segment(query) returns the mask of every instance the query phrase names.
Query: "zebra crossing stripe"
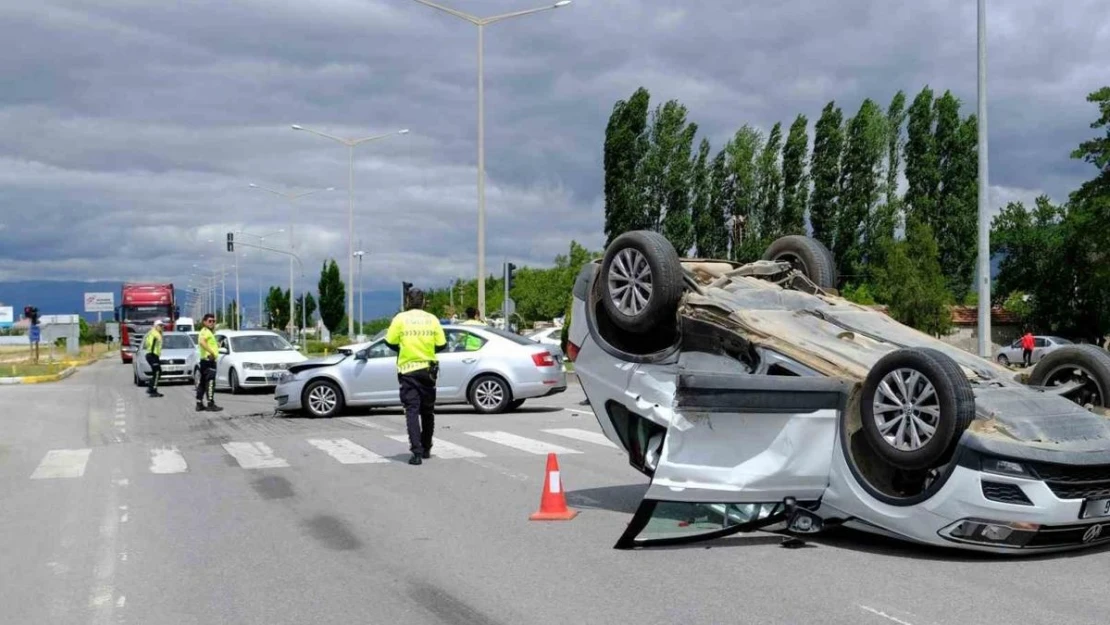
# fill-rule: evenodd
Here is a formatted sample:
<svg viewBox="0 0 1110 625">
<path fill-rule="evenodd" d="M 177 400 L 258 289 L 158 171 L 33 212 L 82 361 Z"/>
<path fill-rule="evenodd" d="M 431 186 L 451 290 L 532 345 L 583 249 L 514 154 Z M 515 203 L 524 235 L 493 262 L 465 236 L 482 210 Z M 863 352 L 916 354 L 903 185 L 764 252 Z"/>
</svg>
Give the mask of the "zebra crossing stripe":
<svg viewBox="0 0 1110 625">
<path fill-rule="evenodd" d="M 31 476 L 31 479 L 74 478 L 83 476 L 92 449 L 60 449 L 48 451 Z"/>
<path fill-rule="evenodd" d="M 187 471 L 187 465 L 184 458 L 179 450 L 175 447 L 169 448 L 158 448 L 150 450 L 151 457 L 150 466 L 150 472 L 157 474 L 167 474 L 182 473 Z"/>
<path fill-rule="evenodd" d="M 231 442 L 222 444 L 226 451 L 235 458 L 242 468 L 247 469 L 276 468 L 289 467 L 288 462 L 281 458 L 275 456 L 273 451 L 262 442 Z"/>
<path fill-rule="evenodd" d="M 545 455 L 549 453 L 568 454 L 576 454 L 583 453 L 576 450 L 545 442 L 501 431 L 466 432 L 466 434 L 492 442 L 537 455 Z"/>
<path fill-rule="evenodd" d="M 343 464 L 389 463 L 389 460 L 364 448 L 347 439 L 307 439 L 309 444 L 323 451 Z"/>
<path fill-rule="evenodd" d="M 602 433 L 574 428 L 558 428 L 556 429 L 546 429 L 541 431 L 548 433 L 612 448 L 618 447 Z"/>
<path fill-rule="evenodd" d="M 471 458 L 481 458 L 487 456 L 480 452 L 446 441 L 437 438 L 433 438 L 432 453 L 434 457 L 446 459 Z M 388 438 L 407 444 L 408 444 L 408 435 L 390 435 Z"/>
</svg>

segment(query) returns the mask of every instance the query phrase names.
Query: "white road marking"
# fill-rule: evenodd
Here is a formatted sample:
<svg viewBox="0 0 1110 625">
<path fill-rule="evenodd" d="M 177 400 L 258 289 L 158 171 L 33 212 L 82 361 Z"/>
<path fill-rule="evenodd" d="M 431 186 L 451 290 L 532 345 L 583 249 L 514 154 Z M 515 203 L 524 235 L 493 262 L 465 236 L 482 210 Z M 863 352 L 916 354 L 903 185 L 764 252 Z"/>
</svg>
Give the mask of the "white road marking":
<svg viewBox="0 0 1110 625">
<path fill-rule="evenodd" d="M 83 476 L 92 449 L 81 449 L 73 450 L 63 449 L 49 451 L 45 456 L 31 476 L 31 479 L 72 478 Z"/>
<path fill-rule="evenodd" d="M 902 620 L 870 607 L 862 605 L 858 605 L 861 609 L 879 616 L 899 625 L 913 625 L 906 621 Z"/>
<path fill-rule="evenodd" d="M 555 429 L 549 429 L 541 430 L 544 432 L 577 440 L 596 444 L 616 449 L 616 445 L 611 442 L 605 435 L 598 432 L 591 431 L 573 428 L 559 428 Z"/>
<path fill-rule="evenodd" d="M 169 448 L 160 448 L 150 450 L 151 457 L 150 468 L 151 472 L 157 474 L 169 474 L 186 472 L 188 468 L 185 460 L 179 450 L 175 447 Z"/>
<path fill-rule="evenodd" d="M 116 603 L 117 608 L 123 608 L 125 605 L 126 601 L 126 597 L 124 596 L 120 596 Z"/>
<path fill-rule="evenodd" d="M 564 408 L 564 410 L 570 412 L 584 415 L 593 416 L 596 414 L 591 411 L 585 411 L 574 409 Z"/>
<path fill-rule="evenodd" d="M 340 462 L 344 464 L 384 463 L 390 460 L 372 452 L 350 440 L 342 439 L 308 439 L 307 442 L 313 446 L 323 451 Z"/>
<path fill-rule="evenodd" d="M 561 446 L 500 431 L 491 431 L 487 432 L 466 432 L 466 434 L 523 451 L 539 455 L 545 455 L 552 452 L 560 454 L 577 454 L 582 452 Z"/>
<path fill-rule="evenodd" d="M 361 427 L 383 431 L 392 432 L 396 431 L 396 429 L 376 422 L 364 417 L 340 417 L 339 420 Z"/>
<path fill-rule="evenodd" d="M 129 513 L 125 512 L 126 513 L 123 513 L 120 519 L 120 523 L 124 523 L 128 522 L 129 517 Z"/>
<path fill-rule="evenodd" d="M 432 451 L 434 457 L 446 459 L 471 458 L 481 458 L 487 456 L 480 452 L 446 441 L 437 438 L 433 438 Z M 390 435 L 388 438 L 407 444 L 408 440 L 408 435 Z"/>
<path fill-rule="evenodd" d="M 288 462 L 281 458 L 275 456 L 272 450 L 262 442 L 231 442 L 222 444 L 226 451 L 235 458 L 242 468 L 247 469 L 274 468 L 289 467 Z"/>
</svg>

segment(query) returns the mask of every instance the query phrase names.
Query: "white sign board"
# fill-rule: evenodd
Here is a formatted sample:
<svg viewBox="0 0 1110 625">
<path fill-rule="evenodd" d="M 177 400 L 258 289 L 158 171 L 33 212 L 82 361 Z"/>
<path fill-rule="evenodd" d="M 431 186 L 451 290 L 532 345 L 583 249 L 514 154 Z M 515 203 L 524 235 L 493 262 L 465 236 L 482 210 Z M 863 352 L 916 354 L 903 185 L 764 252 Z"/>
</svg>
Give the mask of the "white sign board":
<svg viewBox="0 0 1110 625">
<path fill-rule="evenodd" d="M 114 303 L 114 292 L 103 292 L 101 293 L 84 293 L 85 312 L 112 312 L 115 310 Z"/>
<path fill-rule="evenodd" d="M 62 324 L 79 324 L 79 315 L 43 315 L 39 317 L 39 325 Z"/>
<path fill-rule="evenodd" d="M 14 320 L 12 307 L 0 307 L 0 327 L 10 327 L 13 323 Z"/>
</svg>

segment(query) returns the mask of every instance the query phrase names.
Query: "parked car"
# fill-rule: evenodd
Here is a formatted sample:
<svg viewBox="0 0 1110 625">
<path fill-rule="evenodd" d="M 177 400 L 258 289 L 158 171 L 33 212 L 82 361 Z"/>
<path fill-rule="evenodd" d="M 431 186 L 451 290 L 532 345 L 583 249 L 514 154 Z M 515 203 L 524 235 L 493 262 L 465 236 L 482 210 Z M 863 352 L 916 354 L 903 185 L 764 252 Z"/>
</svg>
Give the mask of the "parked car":
<svg viewBox="0 0 1110 625">
<path fill-rule="evenodd" d="M 159 358 L 162 370 L 159 382 L 188 382 L 193 379 L 192 372 L 196 367 L 198 354 L 196 344 L 187 333 L 171 332 L 165 332 L 163 336 L 162 352 Z M 135 356 L 132 360 L 134 381 L 137 386 L 144 386 L 148 384 L 152 374 L 150 366 L 146 359 L 146 353 L 141 344 Z"/>
<path fill-rule="evenodd" d="M 806 535 L 837 524 L 924 544 L 1003 553 L 1056 551 L 1110 542 L 1110 354 L 1092 345 L 1064 345 L 1044 356 L 1028 378 L 899 323 L 885 314 L 836 296 L 835 259 L 820 242 L 800 235 L 775 240 L 760 261 L 744 264 L 717 260 L 681 259 L 667 240 L 654 232 L 634 231 L 616 237 L 599 260 L 584 266 L 576 280 L 568 349 L 581 385 L 605 435 L 627 452 L 631 464 L 652 480 L 617 548 L 696 541 L 762 528 Z"/>
<path fill-rule="evenodd" d="M 308 360 L 294 346 L 278 333 L 267 330 L 219 330 L 216 335 L 220 356 L 218 360 L 215 384 L 215 389 L 228 389 L 234 394 L 246 389 L 275 387 L 281 377 L 292 365 Z M 199 385 L 199 367 L 193 370 L 194 379 Z"/>
<path fill-rule="evenodd" d="M 1037 364 L 1043 357 L 1062 346 L 1073 345 L 1073 342 L 1059 337 L 1052 336 L 1034 335 L 1034 348 L 1031 355 L 1031 364 Z M 1024 363 L 1022 343 L 1020 338 L 1009 345 L 1002 347 L 996 357 L 997 362 L 1004 366 L 1008 366 L 1012 363 L 1020 365 Z"/>
<path fill-rule="evenodd" d="M 545 347 L 512 333 L 486 326 L 446 325 L 447 348 L 438 354 L 440 368 L 437 384 L 437 405 L 470 403 L 479 413 L 497 413 L 517 409 L 528 399 L 565 392 L 567 383 L 560 359 Z M 401 406 L 396 368 L 397 353 L 388 346 L 383 337 L 367 344 L 355 346 L 357 350 L 349 354 L 340 353 L 303 362 L 291 367 L 275 389 L 275 399 L 279 411 L 304 411 L 315 417 L 331 417 L 340 414 L 345 406 Z M 477 337 L 479 346 L 473 350 L 467 351 L 467 337 Z"/>
</svg>

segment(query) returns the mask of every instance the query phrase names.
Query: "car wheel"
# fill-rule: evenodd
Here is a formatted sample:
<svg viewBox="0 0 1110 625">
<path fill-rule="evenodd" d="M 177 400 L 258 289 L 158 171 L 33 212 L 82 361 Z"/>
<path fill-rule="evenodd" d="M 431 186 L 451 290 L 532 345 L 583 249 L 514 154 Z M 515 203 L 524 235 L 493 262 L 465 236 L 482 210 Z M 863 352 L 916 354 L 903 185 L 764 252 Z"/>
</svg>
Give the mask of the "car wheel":
<svg viewBox="0 0 1110 625">
<path fill-rule="evenodd" d="M 232 368 L 229 373 L 229 385 L 231 394 L 238 394 L 242 392 L 242 388 L 239 384 L 238 378 L 236 370 Z"/>
<path fill-rule="evenodd" d="M 327 418 L 335 416 L 343 409 L 344 401 L 342 392 L 337 384 L 329 380 L 322 379 L 309 382 L 302 393 L 302 408 L 314 417 Z"/>
<path fill-rule="evenodd" d="M 195 368 L 193 374 L 193 383 L 194 387 L 199 387 L 201 383 L 201 376 L 199 368 Z"/>
<path fill-rule="evenodd" d="M 782 261 L 788 262 L 819 287 L 826 289 L 836 288 L 838 278 L 836 270 L 835 260 L 831 252 L 817 239 L 800 235 L 788 235 L 775 240 L 768 248 L 762 258 L 763 260 Z"/>
<path fill-rule="evenodd" d="M 1094 345 L 1066 345 L 1058 348 L 1043 356 L 1033 369 L 1029 379 L 1030 385 L 1048 387 L 1074 383 L 1079 384 L 1075 389 L 1065 392 L 1063 396 L 1080 405 L 1110 407 L 1110 353 Z"/>
<path fill-rule="evenodd" d="M 602 303 L 612 320 L 623 330 L 639 333 L 651 332 L 661 324 L 673 324 L 678 304 L 684 289 L 682 267 L 677 253 L 671 243 L 659 233 L 648 231 L 631 231 L 617 237 L 607 248 L 599 275 L 604 282 Z"/>
<path fill-rule="evenodd" d="M 523 399 L 518 399 L 510 402 L 507 408 L 508 411 L 513 411 L 518 409 L 524 404 L 525 400 Z"/>
<path fill-rule="evenodd" d="M 470 402 L 477 411 L 484 414 L 500 413 L 506 410 L 512 401 L 510 388 L 500 377 L 486 375 L 478 378 L 471 386 L 469 396 Z"/>
<path fill-rule="evenodd" d="M 1005 367 L 1009 366 L 1010 362 L 1008 358 L 1005 354 L 1000 354 L 997 358 L 997 362 L 1001 365 Z"/>
<path fill-rule="evenodd" d="M 860 414 L 865 438 L 876 453 L 897 468 L 911 470 L 934 467 L 947 461 L 963 431 L 969 426 L 975 415 L 975 403 L 971 385 L 957 363 L 944 353 L 929 348 L 897 349 L 879 360 L 865 378 L 860 397 Z"/>
<path fill-rule="evenodd" d="M 144 386 L 144 384 L 141 379 L 140 379 L 137 371 L 133 371 L 133 377 L 134 383 L 135 385 L 140 387 Z"/>
</svg>

